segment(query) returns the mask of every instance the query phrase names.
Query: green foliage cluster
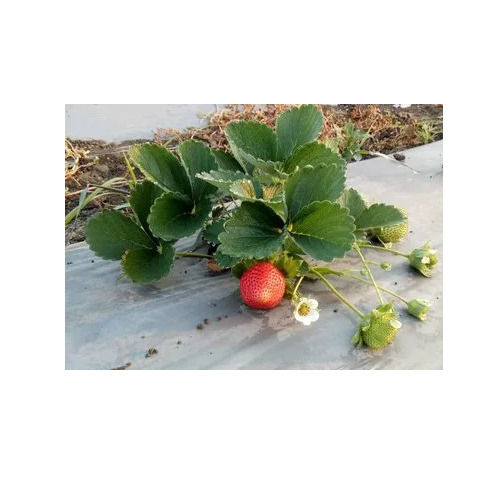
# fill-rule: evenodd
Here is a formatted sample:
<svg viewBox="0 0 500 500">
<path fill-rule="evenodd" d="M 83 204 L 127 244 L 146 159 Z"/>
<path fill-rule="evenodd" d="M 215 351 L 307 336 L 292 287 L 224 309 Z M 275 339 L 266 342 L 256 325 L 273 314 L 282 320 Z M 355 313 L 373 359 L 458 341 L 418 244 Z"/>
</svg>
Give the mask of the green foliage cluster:
<svg viewBox="0 0 500 500">
<path fill-rule="evenodd" d="M 338 130 L 336 137 L 329 137 L 324 141 L 326 145 L 336 152 L 342 155 L 347 162 L 354 160 L 359 162 L 362 158 L 363 152 L 362 146 L 371 135 L 367 132 L 356 129 L 352 123 L 348 121 L 343 128 Z"/>
<path fill-rule="evenodd" d="M 233 154 L 210 149 L 201 142 L 187 141 L 178 146 L 177 156 L 160 145 L 142 144 L 131 148 L 130 159 L 147 179 L 133 187 L 129 199 L 134 216 L 130 217 L 115 211 L 104 211 L 92 218 L 87 225 L 87 241 L 94 252 L 104 259 L 121 259 L 124 272 L 133 281 L 144 283 L 160 279 L 168 274 L 175 256 L 173 242 L 204 228 L 204 237 L 212 244 L 220 244 L 216 254 L 217 263 L 225 267 L 231 267 L 245 259 L 264 259 L 283 252 L 293 255 L 308 255 L 312 258 L 327 261 L 341 257 L 353 247 L 357 233 L 403 223 L 406 217 L 398 208 L 382 204 L 375 204 L 368 207 L 358 192 L 346 186 L 346 158 L 316 140 L 322 131 L 322 115 L 315 105 L 305 105 L 288 110 L 278 117 L 276 131 L 254 120 L 231 122 L 225 131 Z M 225 197 L 240 200 L 236 209 L 222 217 L 214 217 L 214 207 Z"/>
<path fill-rule="evenodd" d="M 145 180 L 133 185 L 128 201 L 133 212 L 131 217 L 110 209 L 94 216 L 87 224 L 87 241 L 91 249 L 101 258 L 121 260 L 124 274 L 134 282 L 149 283 L 167 276 L 176 257 L 188 255 L 174 252 L 174 243 L 201 230 L 203 238 L 216 249 L 213 257 L 222 268 L 230 268 L 237 278 L 258 260 L 270 261 L 282 270 L 287 280 L 287 293 L 292 300 L 298 296 L 298 288 L 304 277 L 322 280 L 345 303 L 363 318 L 363 334 L 359 333 L 355 344 L 379 345 L 384 342 L 369 342 L 370 324 L 378 314 L 364 315 L 339 294 L 324 276 L 330 274 L 343 275 L 325 267 L 314 267 L 311 262 L 315 260 L 330 262 L 353 250 L 358 253 L 364 266 L 363 273 L 371 279 L 383 307 L 384 303 L 369 267 L 361 253 L 361 247 L 392 251 L 384 247 L 376 247 L 367 244 L 367 236 L 381 235 L 384 229 L 406 227 L 407 215 L 404 209 L 382 203 L 369 204 L 357 190 L 346 185 L 347 162 L 358 157 L 365 134 L 348 127 L 343 145 L 322 143 L 318 141 L 323 125 L 322 113 L 312 104 L 286 110 L 279 116 L 274 130 L 261 123 L 252 121 L 234 121 L 227 126 L 226 133 L 232 154 L 219 150 L 212 150 L 200 142 L 191 140 L 181 143 L 175 154 L 158 144 L 133 145 L 129 154 L 131 163 L 143 173 Z M 426 248 L 407 255 L 393 251 L 409 259 L 412 266 L 428 276 L 436 258 Z"/>
</svg>

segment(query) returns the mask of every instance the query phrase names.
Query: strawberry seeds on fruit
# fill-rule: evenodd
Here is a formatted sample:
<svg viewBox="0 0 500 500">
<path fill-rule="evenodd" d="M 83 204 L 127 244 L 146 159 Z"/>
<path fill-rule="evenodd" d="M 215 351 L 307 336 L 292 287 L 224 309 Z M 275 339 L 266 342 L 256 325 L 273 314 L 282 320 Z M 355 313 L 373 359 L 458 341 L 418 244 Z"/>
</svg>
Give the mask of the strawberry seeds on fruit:
<svg viewBox="0 0 500 500">
<path fill-rule="evenodd" d="M 248 306 L 258 309 L 271 309 L 280 303 L 285 293 L 285 278 L 278 268 L 268 262 L 260 262 L 248 269 L 242 276 L 240 280 L 240 289 L 243 300 Z"/>
</svg>

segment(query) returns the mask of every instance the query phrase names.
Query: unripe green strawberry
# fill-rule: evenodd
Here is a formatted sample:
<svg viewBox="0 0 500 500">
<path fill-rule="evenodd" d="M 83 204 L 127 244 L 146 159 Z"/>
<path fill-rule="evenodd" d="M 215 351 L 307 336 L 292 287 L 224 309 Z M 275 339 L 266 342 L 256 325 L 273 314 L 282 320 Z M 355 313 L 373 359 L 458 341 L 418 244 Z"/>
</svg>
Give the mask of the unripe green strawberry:
<svg viewBox="0 0 500 500">
<path fill-rule="evenodd" d="M 418 270 L 421 274 L 427 277 L 430 277 L 433 269 L 438 262 L 438 258 L 436 250 L 432 249 L 430 244 L 428 241 L 423 247 L 415 249 L 409 254 L 408 258 L 411 266 Z"/>
<path fill-rule="evenodd" d="M 398 314 L 394 311 L 392 302 L 387 304 L 379 305 L 376 309 L 372 310 L 371 314 L 362 321 L 356 333 L 352 339 L 352 343 L 359 347 L 366 345 L 373 349 L 381 349 L 392 343 L 396 335 L 398 330 L 403 325 L 397 320 Z"/>
<path fill-rule="evenodd" d="M 431 302 L 423 299 L 413 299 L 407 303 L 407 307 L 408 313 L 414 316 L 420 320 L 424 321 L 431 306 Z"/>
<path fill-rule="evenodd" d="M 405 237 L 408 231 L 408 222 L 407 220 L 403 223 L 395 226 L 389 227 L 385 227 L 373 230 L 372 233 L 373 235 L 378 237 L 382 242 L 387 243 L 397 242 L 398 241 Z M 402 208 L 398 208 L 407 218 L 407 211 Z"/>
<path fill-rule="evenodd" d="M 243 300 L 246 304 L 253 308 L 262 309 L 270 309 L 276 306 L 282 299 L 284 295 L 286 283 L 285 278 L 278 268 L 268 262 L 261 262 L 254 265 L 243 274 L 240 280 L 240 289 Z"/>
</svg>

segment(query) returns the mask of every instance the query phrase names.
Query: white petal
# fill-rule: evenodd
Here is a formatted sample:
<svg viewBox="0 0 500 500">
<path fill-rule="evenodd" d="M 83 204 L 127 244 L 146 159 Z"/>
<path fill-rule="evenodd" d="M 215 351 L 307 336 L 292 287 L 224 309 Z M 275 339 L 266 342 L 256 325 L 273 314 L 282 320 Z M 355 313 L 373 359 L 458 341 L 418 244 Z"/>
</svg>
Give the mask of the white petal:
<svg viewBox="0 0 500 500">
<path fill-rule="evenodd" d="M 319 312 L 316 310 L 314 310 L 310 312 L 310 313 L 307 317 L 310 322 L 314 322 L 318 320 L 319 318 Z"/>
<path fill-rule="evenodd" d="M 304 317 L 302 321 L 305 326 L 310 326 L 311 322 L 309 318 L 308 317 Z"/>
<path fill-rule="evenodd" d="M 294 316 L 296 320 L 304 324 L 305 324 L 306 321 L 308 321 L 307 316 L 301 316 L 296 309 L 294 312 Z"/>
<path fill-rule="evenodd" d="M 318 305 L 318 301 L 314 299 L 308 299 L 308 304 L 311 309 L 317 309 Z"/>
<path fill-rule="evenodd" d="M 424 256 L 421 260 L 421 263 L 426 264 L 428 264 L 430 262 L 430 258 L 428 256 Z"/>
<path fill-rule="evenodd" d="M 390 323 L 393 328 L 397 329 L 401 328 L 402 324 L 402 323 L 397 320 L 391 320 Z"/>
</svg>

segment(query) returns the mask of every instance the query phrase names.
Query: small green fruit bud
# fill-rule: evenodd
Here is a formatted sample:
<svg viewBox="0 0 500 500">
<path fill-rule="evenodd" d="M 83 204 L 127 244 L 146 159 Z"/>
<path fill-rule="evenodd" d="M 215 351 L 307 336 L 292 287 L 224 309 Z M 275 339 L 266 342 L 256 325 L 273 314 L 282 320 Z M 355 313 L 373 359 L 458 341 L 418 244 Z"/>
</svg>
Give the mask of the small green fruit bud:
<svg viewBox="0 0 500 500">
<path fill-rule="evenodd" d="M 388 262 L 382 262 L 381 264 L 380 262 L 380 266 L 383 270 L 387 271 L 390 271 L 392 269 L 392 265 Z"/>
<path fill-rule="evenodd" d="M 407 307 L 408 309 L 408 313 L 414 316 L 420 320 L 425 320 L 428 312 L 431 306 L 431 302 L 421 299 L 413 299 L 408 303 Z"/>
<path fill-rule="evenodd" d="M 434 267 L 438 262 L 438 258 L 435 250 L 431 248 L 430 243 L 426 243 L 423 247 L 413 250 L 408 257 L 411 266 L 418 270 L 421 274 L 429 278 Z"/>
</svg>

